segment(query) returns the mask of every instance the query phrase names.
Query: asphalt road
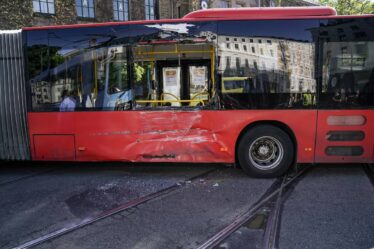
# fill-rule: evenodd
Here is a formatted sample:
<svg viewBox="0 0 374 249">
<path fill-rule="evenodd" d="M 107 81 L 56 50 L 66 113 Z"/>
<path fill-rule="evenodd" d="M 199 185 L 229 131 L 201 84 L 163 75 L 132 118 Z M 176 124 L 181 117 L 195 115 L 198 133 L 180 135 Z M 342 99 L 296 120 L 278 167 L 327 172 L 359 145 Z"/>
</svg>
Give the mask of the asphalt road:
<svg viewBox="0 0 374 249">
<path fill-rule="evenodd" d="M 218 165 L 196 165 L 154 164 L 150 165 L 118 164 L 85 164 L 1 165 L 0 172 L 0 248 L 13 248 L 53 233 L 99 216 L 141 197 L 172 187 L 174 188 L 164 194 L 85 226 L 35 246 L 34 248 L 196 248 L 224 228 L 260 200 L 268 190 L 273 188 L 280 179 L 257 179 L 246 176 L 241 170 Z M 308 169 L 298 181 L 287 192 L 282 201 L 279 216 L 279 227 L 276 237 L 276 248 L 292 249 L 307 248 L 374 248 L 374 187 L 361 165 L 340 166 L 336 165 L 318 165 Z M 264 233 L 267 226 L 266 219 L 261 219 L 261 214 L 234 233 L 216 248 L 264 248 Z"/>
</svg>

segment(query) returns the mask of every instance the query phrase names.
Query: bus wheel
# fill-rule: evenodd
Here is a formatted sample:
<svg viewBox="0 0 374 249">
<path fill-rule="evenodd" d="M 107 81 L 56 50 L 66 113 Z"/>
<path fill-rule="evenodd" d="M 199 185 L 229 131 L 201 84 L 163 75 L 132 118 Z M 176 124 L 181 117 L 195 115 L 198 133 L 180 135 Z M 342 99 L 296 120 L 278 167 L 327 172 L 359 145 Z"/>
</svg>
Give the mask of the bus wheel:
<svg viewBox="0 0 374 249">
<path fill-rule="evenodd" d="M 276 177 L 284 174 L 291 165 L 293 161 L 294 153 L 294 147 L 291 139 L 286 132 L 276 126 L 270 125 L 260 125 L 248 130 L 242 137 L 238 145 L 238 160 L 240 165 L 247 174 L 258 177 Z"/>
</svg>

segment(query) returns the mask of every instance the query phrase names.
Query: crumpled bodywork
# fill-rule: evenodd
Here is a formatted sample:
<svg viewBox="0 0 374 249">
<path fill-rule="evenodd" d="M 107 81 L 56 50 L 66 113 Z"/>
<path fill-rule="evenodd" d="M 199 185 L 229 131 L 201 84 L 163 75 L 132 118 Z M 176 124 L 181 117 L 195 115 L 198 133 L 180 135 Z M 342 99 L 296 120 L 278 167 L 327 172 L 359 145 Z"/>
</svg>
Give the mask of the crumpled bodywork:
<svg viewBox="0 0 374 249">
<path fill-rule="evenodd" d="M 235 111 L 224 110 L 220 111 L 198 110 L 186 111 L 168 110 L 166 111 L 140 111 L 98 112 L 29 113 L 29 123 L 32 154 L 34 160 L 66 160 L 89 161 L 121 161 L 144 162 L 212 162 L 231 163 L 235 162 L 235 150 L 237 139 L 245 127 L 259 120 L 271 120 L 280 122 L 288 126 L 293 132 L 297 139 L 298 153 L 298 162 L 313 162 L 314 148 L 316 116 L 316 110 L 281 110 L 275 111 L 267 110 Z M 74 136 L 74 143 L 68 142 L 50 147 L 45 143 L 36 146 L 34 140 L 39 134 L 55 136 L 57 135 Z M 313 151 L 305 151 L 304 147 L 313 148 Z M 63 156 L 69 154 L 69 158 Z M 61 153 L 56 153 L 57 149 Z M 74 158 L 70 157 L 74 154 Z"/>
</svg>

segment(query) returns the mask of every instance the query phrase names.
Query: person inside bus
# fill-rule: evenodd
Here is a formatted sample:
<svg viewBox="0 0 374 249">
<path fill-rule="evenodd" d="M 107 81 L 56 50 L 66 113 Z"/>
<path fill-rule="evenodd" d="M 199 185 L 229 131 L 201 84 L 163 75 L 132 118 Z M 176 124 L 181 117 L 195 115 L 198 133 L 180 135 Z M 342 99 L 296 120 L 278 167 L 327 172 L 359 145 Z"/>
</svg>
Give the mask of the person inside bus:
<svg viewBox="0 0 374 249">
<path fill-rule="evenodd" d="M 341 80 L 339 80 L 336 84 L 337 86 L 335 90 L 335 94 L 333 98 L 334 102 L 348 102 L 346 101 L 355 99 L 356 95 L 354 91 L 354 85 L 355 81 L 353 72 L 349 71 L 344 74 Z"/>
<path fill-rule="evenodd" d="M 59 111 L 61 112 L 74 111 L 76 106 L 76 101 L 70 96 L 69 91 L 65 89 L 62 93 L 62 99 L 63 99 L 61 103 L 60 102 Z"/>
</svg>

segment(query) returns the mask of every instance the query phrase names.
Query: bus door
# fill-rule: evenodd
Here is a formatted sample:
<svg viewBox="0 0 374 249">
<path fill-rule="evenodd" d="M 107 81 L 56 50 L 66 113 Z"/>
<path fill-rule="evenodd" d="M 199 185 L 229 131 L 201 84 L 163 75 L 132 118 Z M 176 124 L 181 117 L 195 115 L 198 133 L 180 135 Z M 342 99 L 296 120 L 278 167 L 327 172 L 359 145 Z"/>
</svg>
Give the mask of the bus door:
<svg viewBox="0 0 374 249">
<path fill-rule="evenodd" d="M 368 163 L 373 162 L 374 140 L 374 113 L 371 109 L 374 105 L 373 100 L 374 78 L 374 54 L 368 51 L 373 51 L 374 47 L 374 42 L 359 42 L 351 41 L 341 42 L 327 41 L 323 43 L 322 84 L 319 95 L 319 103 L 315 162 L 347 162 Z"/>
<path fill-rule="evenodd" d="M 175 62 L 174 63 L 166 62 L 158 63 L 158 69 L 160 92 L 161 99 L 169 101 L 169 105 L 174 106 L 194 106 L 201 105 L 208 100 L 208 95 L 210 68 L 208 62 L 199 62 L 186 60 L 179 63 Z"/>
</svg>

